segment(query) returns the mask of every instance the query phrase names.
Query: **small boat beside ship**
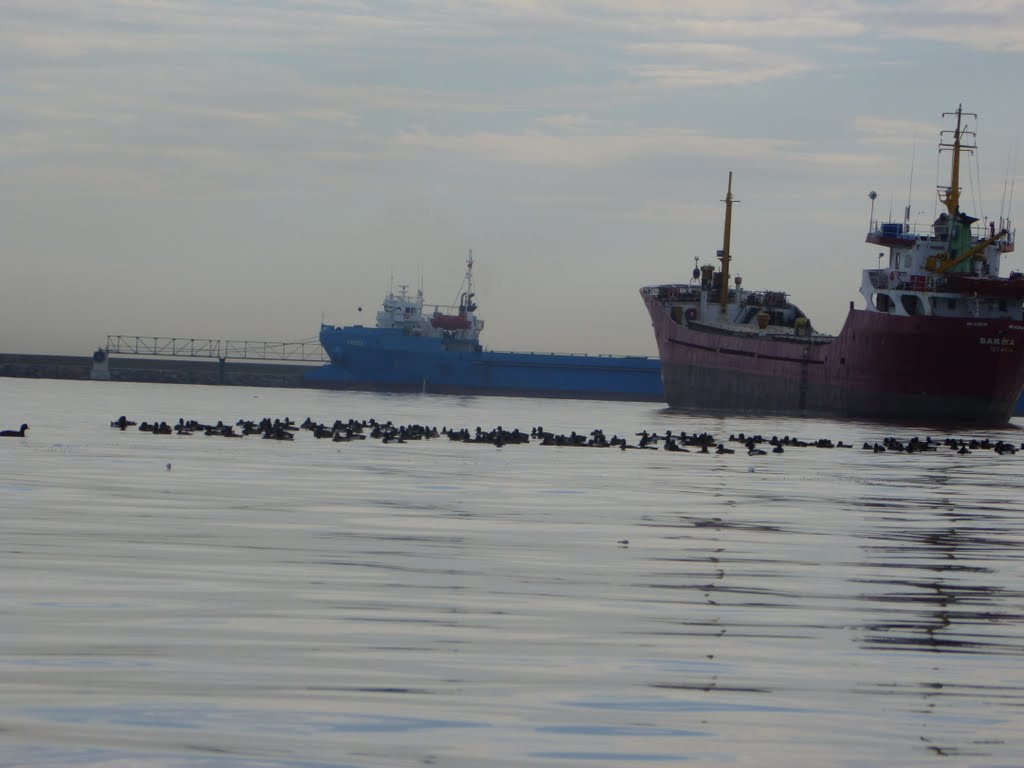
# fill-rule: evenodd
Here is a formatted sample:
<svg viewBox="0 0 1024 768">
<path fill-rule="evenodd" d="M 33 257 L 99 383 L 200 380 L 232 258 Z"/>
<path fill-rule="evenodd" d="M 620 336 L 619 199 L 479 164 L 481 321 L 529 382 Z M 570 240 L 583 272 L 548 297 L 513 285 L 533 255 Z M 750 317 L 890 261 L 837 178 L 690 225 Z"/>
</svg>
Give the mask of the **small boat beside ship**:
<svg viewBox="0 0 1024 768">
<path fill-rule="evenodd" d="M 691 282 L 642 287 L 640 292 L 651 317 L 660 356 L 666 401 L 673 408 L 767 415 L 824 416 L 1000 426 L 1009 422 L 1024 388 L 1024 274 L 1000 277 L 1001 257 L 1014 250 L 1014 233 L 1008 220 L 982 222 L 960 210 L 960 156 L 975 149 L 974 134 L 964 123 L 970 115 L 959 108 L 943 117 L 955 117 L 955 128 L 942 132 L 939 150 L 951 154 L 950 184 L 938 190 L 944 210 L 924 231 L 915 231 L 908 221 L 879 223 L 872 218 L 865 242 L 888 249 L 888 264 L 861 272 L 862 309 L 851 305 L 839 335 L 820 334 L 803 311 L 782 291 L 749 291 L 738 276 L 730 285 L 730 232 L 733 200 L 731 173 L 725 203 L 725 235 L 718 265 L 707 264 L 694 269 Z"/>
<path fill-rule="evenodd" d="M 457 306 L 426 308 L 422 289 L 412 294 L 405 285 L 388 292 L 377 315 L 375 327 L 321 325 L 320 341 L 331 362 L 304 375 L 307 385 L 326 388 L 397 392 L 548 397 L 657 402 L 664 401 L 658 359 L 640 356 L 617 356 L 493 351 L 484 349 L 479 340 L 485 323 L 478 315 L 473 283 L 473 258 L 470 252 Z"/>
</svg>

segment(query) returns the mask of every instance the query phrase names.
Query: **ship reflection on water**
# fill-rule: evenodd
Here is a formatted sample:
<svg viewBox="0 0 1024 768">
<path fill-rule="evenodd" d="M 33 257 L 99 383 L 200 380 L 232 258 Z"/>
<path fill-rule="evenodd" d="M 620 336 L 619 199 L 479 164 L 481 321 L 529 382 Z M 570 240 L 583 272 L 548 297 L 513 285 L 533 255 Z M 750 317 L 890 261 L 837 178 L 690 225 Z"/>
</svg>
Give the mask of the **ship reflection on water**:
<svg viewBox="0 0 1024 768">
<path fill-rule="evenodd" d="M 979 464 L 958 459 L 950 466 L 932 465 L 903 479 L 904 492 L 889 499 L 875 498 L 864 503 L 871 524 L 863 533 L 861 574 L 852 581 L 862 585 L 862 598 L 877 606 L 877 617 L 865 624 L 862 642 L 868 648 L 921 650 L 945 653 L 1024 654 L 1024 639 L 1019 631 L 1024 615 L 1022 583 L 1010 574 L 1020 574 L 1024 568 L 1024 538 L 1019 527 L 1018 480 L 1005 474 L 1012 469 L 999 462 Z"/>
<path fill-rule="evenodd" d="M 1016 667 L 1024 653 L 1024 596 L 1019 579 L 1007 578 L 1010 573 L 1020 574 L 1024 553 L 1021 537 L 1010 532 L 1019 526 L 1006 515 L 991 512 L 957 511 L 951 507 L 934 512 L 920 527 L 888 509 L 881 525 L 865 534 L 863 574 L 876 574 L 852 578 L 869 615 L 861 630 L 860 646 L 881 655 L 894 654 L 898 665 L 903 658 L 909 670 L 903 675 L 857 686 L 862 695 L 904 698 L 922 718 L 914 726 L 922 744 L 935 756 L 983 759 L 1007 746 L 1002 736 L 975 732 L 975 726 L 984 720 L 980 710 L 1021 709 L 1024 699 L 1018 676 L 986 674 L 993 658 L 1005 658 Z M 935 518 L 945 518 L 942 525 L 935 525 Z"/>
<path fill-rule="evenodd" d="M 863 565 L 868 572 L 893 571 L 891 577 L 856 580 L 880 591 L 862 596 L 867 600 L 885 607 L 882 612 L 888 614 L 865 625 L 864 647 L 926 650 L 935 652 L 1024 654 L 1024 643 L 1018 633 L 1001 630 L 1024 621 L 1024 611 L 1009 606 L 1024 606 L 1024 591 L 987 582 L 986 576 L 995 575 L 993 568 L 977 563 L 999 561 L 1024 561 L 1020 541 L 1007 540 L 1004 529 L 979 525 L 968 517 L 960 516 L 958 522 L 949 527 L 926 530 L 882 530 L 868 537 L 878 541 L 863 548 L 868 558 Z M 898 576 L 899 571 L 908 573 L 903 579 Z"/>
<path fill-rule="evenodd" d="M 645 511 L 642 524 L 662 543 L 643 581 L 661 611 L 648 633 L 675 638 L 684 658 L 658 663 L 647 681 L 653 691 L 688 692 L 708 697 L 695 704 L 698 724 L 723 721 L 713 706 L 735 704 L 756 720 L 790 716 L 837 728 L 833 738 L 857 751 L 857 734 L 895 729 L 924 756 L 991 757 L 1008 752 L 1007 729 L 1024 702 L 1024 689 L 1015 670 L 1024 656 L 1024 530 L 1021 525 L 1020 482 L 1010 465 L 955 456 L 943 464 L 935 454 L 915 456 L 834 451 L 814 454 L 811 462 L 755 466 L 736 474 L 719 464 L 677 486 L 672 511 Z"/>
</svg>

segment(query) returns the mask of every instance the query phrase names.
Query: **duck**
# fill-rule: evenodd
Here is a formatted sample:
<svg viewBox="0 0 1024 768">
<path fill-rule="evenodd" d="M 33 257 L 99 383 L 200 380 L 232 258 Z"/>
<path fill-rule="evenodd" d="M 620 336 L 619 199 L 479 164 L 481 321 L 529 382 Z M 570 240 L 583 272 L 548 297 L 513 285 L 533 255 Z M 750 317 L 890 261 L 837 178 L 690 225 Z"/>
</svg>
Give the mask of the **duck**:
<svg viewBox="0 0 1024 768">
<path fill-rule="evenodd" d="M 6 430 L 0 431 L 0 436 L 5 437 L 25 437 L 25 433 L 29 428 L 27 424 L 22 424 L 19 430 Z"/>
</svg>

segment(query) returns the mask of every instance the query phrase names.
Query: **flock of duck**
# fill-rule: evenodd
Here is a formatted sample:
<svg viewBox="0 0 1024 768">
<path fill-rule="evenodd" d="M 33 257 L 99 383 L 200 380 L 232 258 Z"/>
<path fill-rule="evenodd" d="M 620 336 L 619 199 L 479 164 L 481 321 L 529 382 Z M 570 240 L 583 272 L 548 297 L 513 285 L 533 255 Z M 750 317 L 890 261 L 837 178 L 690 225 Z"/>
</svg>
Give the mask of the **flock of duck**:
<svg viewBox="0 0 1024 768">
<path fill-rule="evenodd" d="M 497 446 L 533 443 L 545 446 L 610 448 L 722 454 L 735 454 L 739 449 L 753 456 L 784 453 L 787 448 L 813 447 L 822 448 L 854 448 L 851 444 L 823 439 L 807 441 L 788 436 L 766 438 L 761 435 L 731 434 L 726 441 L 719 441 L 709 433 L 666 432 L 662 435 L 645 431 L 634 434 L 638 438 L 635 442 L 614 435 L 609 439 L 600 428 L 587 433 L 555 434 L 538 425 L 527 433 L 517 429 L 507 430 L 500 426 L 486 431 L 483 427 L 451 429 L 420 425 L 401 425 L 374 420 L 335 420 L 331 426 L 308 418 L 299 425 L 289 419 L 238 420 L 235 424 L 225 424 L 222 420 L 212 424 L 181 418 L 172 426 L 165 421 L 137 422 L 122 416 L 110 423 L 111 427 L 124 431 L 131 427 L 157 435 L 202 435 L 232 438 L 258 435 L 264 439 L 292 441 L 297 433 L 308 430 L 316 439 L 327 439 L 333 442 L 351 442 L 370 438 L 385 443 L 401 443 L 447 437 L 450 441 Z M 1024 441 L 1019 445 L 1001 440 L 951 438 L 936 440 L 929 436 L 922 439 L 916 436 L 906 440 L 886 436 L 881 442 L 864 442 L 861 449 L 879 453 L 886 452 L 915 453 L 936 452 L 944 448 L 962 456 L 976 451 L 991 451 L 999 455 L 1013 454 L 1024 449 Z M 23 423 L 19 430 L 0 430 L 0 437 L 25 437 L 29 426 Z"/>
<path fill-rule="evenodd" d="M 288 419 L 239 420 L 232 425 L 220 421 L 212 424 L 181 418 L 173 425 L 165 421 L 137 422 L 122 416 L 109 425 L 122 431 L 132 427 L 157 435 L 202 435 L 229 438 L 256 436 L 266 439 L 289 441 L 302 432 L 308 432 L 315 438 L 338 443 L 372 439 L 385 443 L 403 443 L 441 438 L 466 443 L 497 446 L 534 443 L 544 446 L 614 448 L 622 450 L 657 450 L 722 454 L 733 454 L 739 451 L 752 456 L 783 453 L 788 449 L 804 447 L 850 449 L 854 445 L 825 438 L 812 441 L 801 440 L 794 437 L 732 434 L 723 442 L 706 432 L 694 433 L 665 431 L 664 435 L 645 430 L 635 434 L 636 440 L 613 436 L 609 439 L 600 428 L 587 433 L 556 434 L 538 426 L 525 433 L 517 428 L 508 430 L 500 426 L 487 430 L 481 427 L 456 429 L 415 424 L 397 425 L 390 421 L 364 420 L 336 420 L 330 425 L 307 418 L 300 424 Z M 913 453 L 938 452 L 941 448 L 963 456 L 976 451 L 991 451 L 999 455 L 1012 454 L 1024 449 L 1024 443 L 1018 445 L 1001 440 L 918 437 L 907 439 L 887 437 L 880 442 L 864 442 L 861 448 L 876 453 L 888 452 Z M 2 436 L 23 436 L 28 425 L 22 425 L 21 431 L 5 430 Z"/>
</svg>

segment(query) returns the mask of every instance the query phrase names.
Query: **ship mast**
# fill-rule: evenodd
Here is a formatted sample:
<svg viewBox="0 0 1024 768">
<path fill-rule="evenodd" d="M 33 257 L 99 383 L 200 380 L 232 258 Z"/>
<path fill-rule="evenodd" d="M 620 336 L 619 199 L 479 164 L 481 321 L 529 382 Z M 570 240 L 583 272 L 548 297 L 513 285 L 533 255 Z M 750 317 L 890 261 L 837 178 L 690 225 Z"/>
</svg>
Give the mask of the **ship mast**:
<svg viewBox="0 0 1024 768">
<path fill-rule="evenodd" d="M 951 150 L 953 154 L 952 161 L 950 187 L 938 190 L 940 201 L 944 204 L 950 217 L 956 217 L 959 213 L 960 186 L 959 182 L 960 166 L 960 155 L 962 151 L 971 151 L 976 149 L 976 145 L 969 143 L 964 144 L 963 138 L 968 137 L 974 138 L 975 134 L 961 127 L 962 116 L 971 116 L 977 118 L 976 114 L 962 112 L 962 105 L 958 105 L 957 111 L 953 112 L 943 113 L 943 117 L 955 115 L 957 120 L 952 143 L 944 142 L 940 139 L 939 150 Z M 943 131 L 943 136 L 948 135 L 950 131 Z"/>
<path fill-rule="evenodd" d="M 472 270 L 474 262 L 472 251 L 470 248 L 466 263 L 467 267 L 465 277 L 466 290 L 460 302 L 460 310 L 470 312 L 475 311 L 476 306 L 473 302 L 474 295 L 472 280 Z"/>
<path fill-rule="evenodd" d="M 732 172 L 729 171 L 727 194 L 725 201 L 726 206 L 723 241 L 723 248 L 719 255 L 722 263 L 720 285 L 720 303 L 722 316 L 726 314 L 728 302 L 730 252 L 731 226 L 731 217 L 733 198 L 731 189 L 732 183 Z"/>
</svg>

